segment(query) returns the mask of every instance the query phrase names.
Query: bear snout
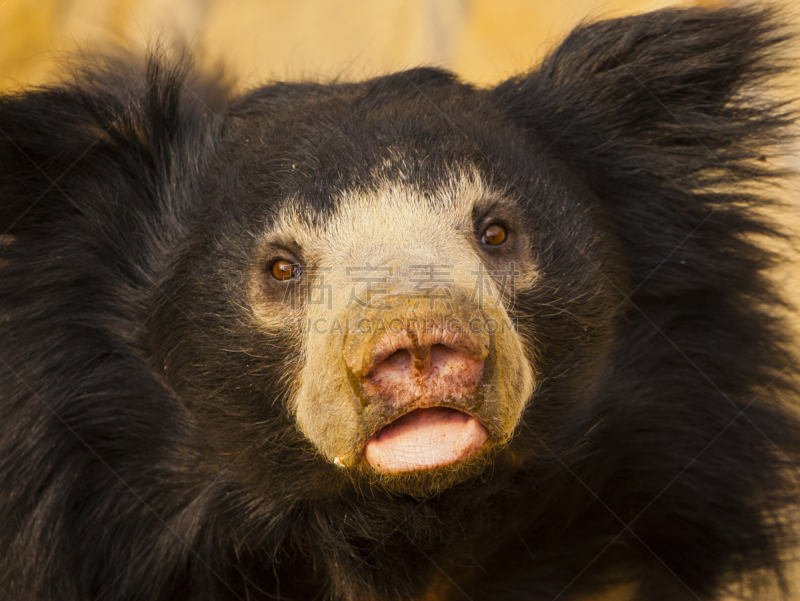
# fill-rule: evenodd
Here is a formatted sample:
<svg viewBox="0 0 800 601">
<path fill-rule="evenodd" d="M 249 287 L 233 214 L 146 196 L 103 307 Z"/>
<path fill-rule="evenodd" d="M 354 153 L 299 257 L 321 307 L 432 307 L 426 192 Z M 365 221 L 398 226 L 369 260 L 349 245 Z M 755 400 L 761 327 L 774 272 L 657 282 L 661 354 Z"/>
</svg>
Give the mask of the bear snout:
<svg viewBox="0 0 800 601">
<path fill-rule="evenodd" d="M 388 410 L 394 413 L 415 407 L 431 406 L 462 399 L 473 393 L 479 384 L 484 372 L 484 361 L 488 353 L 487 348 L 465 333 L 438 330 L 422 331 L 409 330 L 389 335 L 382 339 L 370 353 L 372 360 L 368 365 L 361 383 L 363 393 L 369 398 L 386 405 Z"/>
</svg>

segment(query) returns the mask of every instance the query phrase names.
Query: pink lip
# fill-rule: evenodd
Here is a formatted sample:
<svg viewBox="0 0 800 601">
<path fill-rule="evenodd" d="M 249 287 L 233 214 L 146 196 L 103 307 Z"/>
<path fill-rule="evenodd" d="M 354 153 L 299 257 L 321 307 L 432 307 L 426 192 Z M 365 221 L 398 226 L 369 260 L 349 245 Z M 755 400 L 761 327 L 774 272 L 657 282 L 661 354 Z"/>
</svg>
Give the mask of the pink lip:
<svg viewBox="0 0 800 601">
<path fill-rule="evenodd" d="M 485 428 L 476 418 L 455 409 L 440 407 L 432 407 L 411 411 L 386 426 L 370 439 L 365 448 L 365 457 L 371 466 L 382 473 L 395 474 L 431 469 L 457 463 L 467 458 L 480 448 L 488 438 L 488 433 Z"/>
</svg>

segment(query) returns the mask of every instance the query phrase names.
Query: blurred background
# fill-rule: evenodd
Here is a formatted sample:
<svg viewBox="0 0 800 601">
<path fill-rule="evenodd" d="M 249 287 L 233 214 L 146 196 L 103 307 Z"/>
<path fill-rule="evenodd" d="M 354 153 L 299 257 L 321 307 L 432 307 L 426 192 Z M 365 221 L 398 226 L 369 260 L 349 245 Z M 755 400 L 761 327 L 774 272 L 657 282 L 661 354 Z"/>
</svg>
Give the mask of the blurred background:
<svg viewBox="0 0 800 601">
<path fill-rule="evenodd" d="M 44 83 L 59 77 L 58 63 L 74 51 L 101 50 L 112 42 L 139 52 L 156 39 L 185 40 L 210 63 L 221 62 L 236 79 L 240 90 L 279 79 L 358 79 L 425 64 L 450 68 L 464 80 L 487 86 L 533 66 L 578 22 L 652 10 L 672 5 L 721 5 L 720 0 L 688 0 L 682 3 L 660 0 L 166 0 L 0 0 L 0 91 Z M 792 302 L 800 301 L 800 262 L 795 259 L 774 275 Z M 791 204 L 778 220 L 800 232 L 800 186 L 792 181 L 782 193 Z M 782 93 L 800 98 L 800 77 L 787 78 Z M 800 2 L 785 0 L 787 15 L 800 25 Z M 775 599 L 800 601 L 800 569 L 789 598 L 776 593 Z M 793 167 L 800 168 L 800 151 L 788 157 Z M 628 596 L 621 590 L 617 600 Z M 793 55 L 800 59 L 800 46 Z"/>
<path fill-rule="evenodd" d="M 580 21 L 645 11 L 676 3 L 660 0 L 179 0 L 0 0 L 0 89 L 43 82 L 54 77 L 56 61 L 68 51 L 102 48 L 108 42 L 121 43 L 135 50 L 158 37 L 187 39 L 210 59 L 222 59 L 239 78 L 242 86 L 250 86 L 271 79 L 332 77 L 360 78 L 422 64 L 431 64 L 450 68 L 469 81 L 488 84 L 529 67 Z M 714 4 L 695 0 L 684 4 Z"/>
</svg>

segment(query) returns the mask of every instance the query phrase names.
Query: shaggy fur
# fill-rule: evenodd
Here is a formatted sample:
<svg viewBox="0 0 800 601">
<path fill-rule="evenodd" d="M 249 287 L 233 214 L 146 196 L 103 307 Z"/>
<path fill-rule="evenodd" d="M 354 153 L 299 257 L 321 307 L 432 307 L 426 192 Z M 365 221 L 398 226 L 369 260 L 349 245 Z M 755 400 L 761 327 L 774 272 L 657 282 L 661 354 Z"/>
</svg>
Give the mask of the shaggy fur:
<svg viewBox="0 0 800 601">
<path fill-rule="evenodd" d="M 763 92 L 763 83 L 783 70 L 776 54 L 786 37 L 768 10 L 669 10 L 593 24 L 575 30 L 537 69 L 489 89 L 477 89 L 438 69 L 417 69 L 359 83 L 276 83 L 235 98 L 218 80 L 196 76 L 186 59 L 111 60 L 82 66 L 70 82 L 0 97 L 0 593 L 15 601 L 334 599 L 576 599 L 619 581 L 634 583 L 639 601 L 710 599 L 770 572 L 779 576 L 789 529 L 783 518 L 794 499 L 800 429 L 791 407 L 799 392 L 785 323 L 775 315 L 782 302 L 764 273 L 777 260 L 761 243 L 781 234 L 761 211 L 776 204 L 763 185 L 785 174 L 773 166 L 793 122 L 788 110 Z M 263 260 L 261 243 L 286 214 L 298 215 L 309 231 L 325 226 L 345 196 L 368 196 L 387 184 L 412 188 L 434 200 L 456 174 L 506 195 L 506 220 L 525 236 L 532 277 L 506 304 L 539 376 L 511 441 L 453 483 L 445 479 L 437 494 L 404 494 L 378 478 L 334 466 L 299 430 L 292 409 L 305 355 L 298 333 L 265 326 L 247 294 Z M 281 298 L 266 290 L 263 311 L 279 311 Z"/>
</svg>

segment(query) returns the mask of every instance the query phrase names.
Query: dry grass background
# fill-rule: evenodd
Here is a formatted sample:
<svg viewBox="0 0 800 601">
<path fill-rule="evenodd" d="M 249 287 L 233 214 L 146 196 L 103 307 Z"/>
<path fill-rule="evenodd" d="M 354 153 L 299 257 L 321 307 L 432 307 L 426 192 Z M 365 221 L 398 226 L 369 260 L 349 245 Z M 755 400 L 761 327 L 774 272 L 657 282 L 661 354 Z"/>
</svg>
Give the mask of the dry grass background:
<svg viewBox="0 0 800 601">
<path fill-rule="evenodd" d="M 0 91 L 47 82 L 57 77 L 59 59 L 78 49 L 102 49 L 107 43 L 120 43 L 137 51 L 159 37 L 188 40 L 211 61 L 221 60 L 237 78 L 239 87 L 246 88 L 274 79 L 319 78 L 361 78 L 423 64 L 434 64 L 452 69 L 465 80 L 488 85 L 532 66 L 579 21 L 644 11 L 676 4 L 661 0 L 552 0 L 540 2 L 529 0 L 59 0 L 0 0 Z M 776 275 L 790 299 L 800 300 L 800 262 L 794 261 Z M 800 188 L 795 181 L 785 193 L 792 206 L 779 219 L 800 231 Z M 630 595 L 627 589 L 601 596 L 604 601 L 621 601 Z M 787 94 L 800 96 L 800 76 L 787 82 Z M 800 569 L 793 593 L 784 600 L 800 600 Z M 720 4 L 712 0 L 683 2 L 687 4 Z M 797 155 L 789 159 L 800 168 Z M 770 599 L 784 599 L 776 592 Z M 800 13 L 800 6 L 789 11 Z M 800 46 L 794 56 L 800 57 Z"/>
</svg>

